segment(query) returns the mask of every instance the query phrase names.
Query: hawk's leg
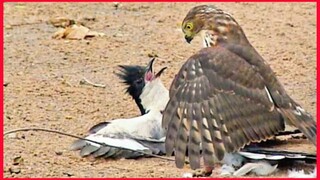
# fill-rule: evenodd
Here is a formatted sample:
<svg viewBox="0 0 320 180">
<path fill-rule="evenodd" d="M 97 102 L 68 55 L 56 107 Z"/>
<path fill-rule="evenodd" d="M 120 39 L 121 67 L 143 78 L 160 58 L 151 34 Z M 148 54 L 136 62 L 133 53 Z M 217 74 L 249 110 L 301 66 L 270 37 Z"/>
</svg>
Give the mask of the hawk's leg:
<svg viewBox="0 0 320 180">
<path fill-rule="evenodd" d="M 192 174 L 193 177 L 209 177 L 211 175 L 214 168 L 215 167 L 205 166 L 204 168 L 196 169 Z"/>
</svg>

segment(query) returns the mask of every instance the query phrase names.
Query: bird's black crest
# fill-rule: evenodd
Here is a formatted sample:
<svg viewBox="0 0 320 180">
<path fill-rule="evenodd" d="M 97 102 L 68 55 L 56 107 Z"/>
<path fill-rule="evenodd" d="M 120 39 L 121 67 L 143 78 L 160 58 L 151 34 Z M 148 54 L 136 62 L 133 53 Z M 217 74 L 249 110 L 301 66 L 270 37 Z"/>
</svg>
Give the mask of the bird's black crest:
<svg viewBox="0 0 320 180">
<path fill-rule="evenodd" d="M 144 79 L 144 75 L 146 70 L 146 67 L 135 65 L 136 66 L 124 65 L 119 65 L 120 70 L 121 71 L 115 74 L 122 80 L 122 81 L 127 87 L 126 91 L 135 101 L 139 108 L 141 112 L 141 114 L 145 114 L 145 111 L 142 105 L 141 106 L 141 101 L 139 97 L 141 95 L 143 88 L 145 85 Z"/>
</svg>

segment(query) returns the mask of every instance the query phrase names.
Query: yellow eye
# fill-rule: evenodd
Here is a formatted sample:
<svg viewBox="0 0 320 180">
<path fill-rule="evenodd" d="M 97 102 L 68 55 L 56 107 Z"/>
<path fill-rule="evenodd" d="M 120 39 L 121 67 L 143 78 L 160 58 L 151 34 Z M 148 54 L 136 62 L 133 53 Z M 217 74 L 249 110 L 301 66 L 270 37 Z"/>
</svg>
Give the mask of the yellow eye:
<svg viewBox="0 0 320 180">
<path fill-rule="evenodd" d="M 186 25 L 186 29 L 191 30 L 193 29 L 193 23 L 187 23 Z"/>
</svg>

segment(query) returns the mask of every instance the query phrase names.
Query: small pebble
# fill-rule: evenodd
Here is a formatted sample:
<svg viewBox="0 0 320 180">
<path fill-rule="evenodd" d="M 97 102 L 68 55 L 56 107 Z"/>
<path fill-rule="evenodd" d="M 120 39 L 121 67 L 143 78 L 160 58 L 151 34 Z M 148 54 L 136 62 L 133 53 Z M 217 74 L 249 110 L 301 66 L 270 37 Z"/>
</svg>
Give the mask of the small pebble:
<svg viewBox="0 0 320 180">
<path fill-rule="evenodd" d="M 63 172 L 63 175 L 65 175 L 69 177 L 73 176 L 73 174 L 68 172 Z"/>
<path fill-rule="evenodd" d="M 17 134 L 16 133 L 12 133 L 7 136 L 11 139 L 16 139 L 17 138 Z"/>
<path fill-rule="evenodd" d="M 13 165 L 17 165 L 21 164 L 24 160 L 21 156 L 18 156 L 14 158 L 13 161 Z"/>
<path fill-rule="evenodd" d="M 189 173 L 185 173 L 181 176 L 184 178 L 192 178 L 193 176 L 193 174 L 188 172 Z"/>
<path fill-rule="evenodd" d="M 10 167 L 9 170 L 10 173 L 13 174 L 17 174 L 21 173 L 21 169 L 17 167 Z"/>
<path fill-rule="evenodd" d="M 55 152 L 55 154 L 59 156 L 63 154 L 63 152 L 59 151 Z"/>
</svg>

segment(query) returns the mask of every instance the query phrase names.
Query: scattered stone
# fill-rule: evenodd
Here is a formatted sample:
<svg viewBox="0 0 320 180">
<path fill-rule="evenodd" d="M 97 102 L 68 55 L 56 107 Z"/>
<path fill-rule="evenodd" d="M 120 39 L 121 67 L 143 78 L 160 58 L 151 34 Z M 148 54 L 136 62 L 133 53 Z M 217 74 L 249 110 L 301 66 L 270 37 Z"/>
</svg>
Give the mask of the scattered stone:
<svg viewBox="0 0 320 180">
<path fill-rule="evenodd" d="M 185 178 L 192 178 L 193 176 L 193 174 L 189 172 L 185 173 L 183 173 L 182 177 Z"/>
<path fill-rule="evenodd" d="M 12 139 L 16 139 L 17 138 L 17 134 L 16 133 L 12 133 L 8 135 L 8 138 Z"/>
<path fill-rule="evenodd" d="M 70 19 L 65 17 L 55 17 L 57 18 L 53 18 L 49 20 L 49 24 L 50 23 L 55 27 L 60 27 L 65 28 L 70 26 L 76 23 L 75 20 Z"/>
<path fill-rule="evenodd" d="M 85 17 L 81 20 L 86 21 L 96 21 L 96 18 L 94 17 Z"/>
<path fill-rule="evenodd" d="M 69 177 L 73 176 L 73 173 L 67 172 L 63 172 L 63 175 L 65 175 Z"/>
<path fill-rule="evenodd" d="M 21 169 L 18 167 L 10 167 L 9 170 L 10 173 L 13 174 L 17 174 L 21 173 Z"/>
<path fill-rule="evenodd" d="M 66 119 L 70 120 L 74 118 L 71 116 L 65 116 L 65 120 Z"/>
<path fill-rule="evenodd" d="M 158 55 L 154 52 L 150 52 L 152 53 L 148 53 L 148 57 L 151 58 L 158 57 Z"/>
<path fill-rule="evenodd" d="M 56 151 L 55 154 L 59 156 L 63 154 L 63 152 L 61 151 Z"/>
<path fill-rule="evenodd" d="M 100 37 L 105 36 L 105 34 L 94 31 L 88 30 L 90 29 L 86 27 L 81 25 L 74 24 L 72 26 L 61 29 L 60 29 L 56 32 L 54 34 L 52 37 L 52 38 L 57 39 L 66 39 L 75 40 L 79 40 L 87 38 L 96 37 L 96 36 Z"/>
<path fill-rule="evenodd" d="M 13 161 L 13 165 L 18 165 L 22 163 L 23 163 L 24 159 L 20 156 L 18 156 L 14 158 Z"/>
<path fill-rule="evenodd" d="M 287 23 L 284 25 L 290 26 L 288 27 L 293 27 L 295 26 L 291 23 Z"/>
<path fill-rule="evenodd" d="M 113 8 L 114 6 L 116 10 L 120 7 L 120 3 L 118 2 L 113 2 Z"/>
<path fill-rule="evenodd" d="M 5 25 L 5 29 L 12 29 L 14 28 L 10 25 Z"/>
<path fill-rule="evenodd" d="M 149 173 L 154 173 L 154 170 L 149 170 Z"/>
</svg>

